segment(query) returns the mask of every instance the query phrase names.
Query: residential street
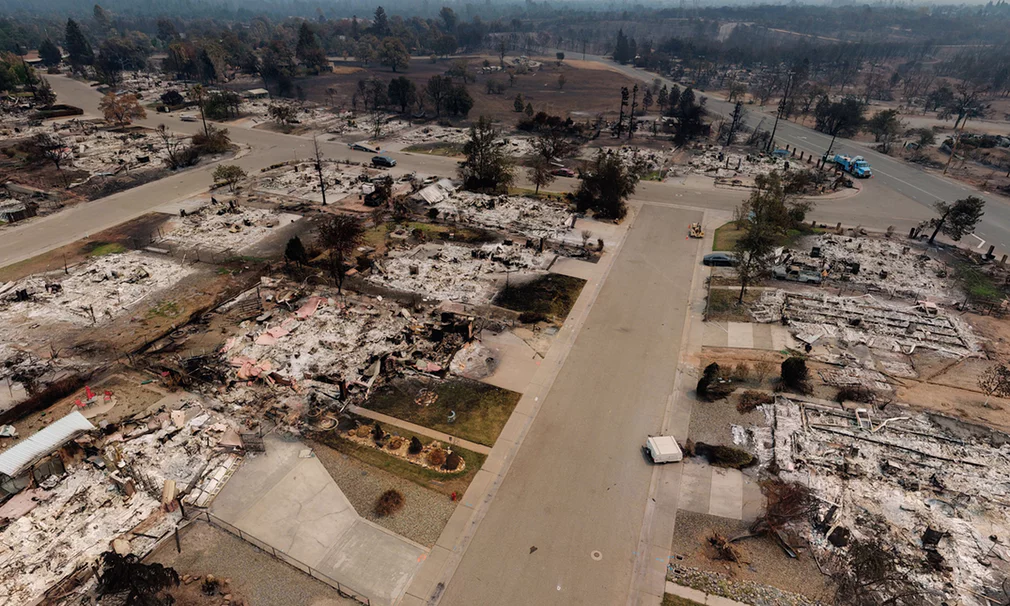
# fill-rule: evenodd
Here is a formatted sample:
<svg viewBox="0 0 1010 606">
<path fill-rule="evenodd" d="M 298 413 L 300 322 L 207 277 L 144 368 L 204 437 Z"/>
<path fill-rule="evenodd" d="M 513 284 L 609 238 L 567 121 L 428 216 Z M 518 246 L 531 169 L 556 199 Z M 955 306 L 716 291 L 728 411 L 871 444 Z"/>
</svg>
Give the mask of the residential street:
<svg viewBox="0 0 1010 606">
<path fill-rule="evenodd" d="M 700 241 L 677 237 L 688 223 L 701 220 L 701 213 L 645 205 L 636 218 L 627 239 L 567 359 L 488 512 L 439 603 L 451 606 L 537 604 L 620 604 L 627 600 L 653 467 L 640 452 L 644 436 L 659 431 L 674 382 L 691 279 Z"/>
</svg>

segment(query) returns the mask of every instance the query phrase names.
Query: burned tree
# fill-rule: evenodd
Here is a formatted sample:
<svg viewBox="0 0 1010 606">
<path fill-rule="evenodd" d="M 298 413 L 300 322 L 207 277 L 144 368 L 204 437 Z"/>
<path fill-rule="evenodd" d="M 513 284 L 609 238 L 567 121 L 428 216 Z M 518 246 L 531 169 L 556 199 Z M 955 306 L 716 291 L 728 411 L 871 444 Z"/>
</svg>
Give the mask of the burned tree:
<svg viewBox="0 0 1010 606">
<path fill-rule="evenodd" d="M 329 216 L 319 227 L 319 235 L 320 243 L 329 250 L 329 266 L 331 275 L 338 286 L 338 293 L 342 293 L 342 286 L 346 272 L 345 261 L 357 246 L 364 232 L 363 223 L 356 217 L 342 214 Z"/>
<path fill-rule="evenodd" d="M 127 606 L 168 606 L 174 603 L 174 599 L 168 595 L 162 595 L 163 590 L 180 585 L 180 577 L 174 569 L 155 563 L 143 564 L 136 555 L 130 554 L 123 556 L 111 551 L 102 554 L 102 571 L 99 577 L 97 592 L 100 597 L 114 597 Z"/>
<path fill-rule="evenodd" d="M 63 166 L 72 160 L 74 154 L 63 139 L 57 135 L 50 133 L 38 133 L 29 142 L 29 156 L 52 163 L 60 174 L 66 188 L 69 184 L 63 170 Z"/>
</svg>

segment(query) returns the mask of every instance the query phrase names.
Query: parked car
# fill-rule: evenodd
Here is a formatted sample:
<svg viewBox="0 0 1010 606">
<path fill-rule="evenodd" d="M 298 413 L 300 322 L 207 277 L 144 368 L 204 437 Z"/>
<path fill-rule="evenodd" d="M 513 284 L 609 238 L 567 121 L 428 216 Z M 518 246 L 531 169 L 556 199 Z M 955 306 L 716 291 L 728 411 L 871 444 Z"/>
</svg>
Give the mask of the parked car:
<svg viewBox="0 0 1010 606">
<path fill-rule="evenodd" d="M 555 176 L 574 178 L 577 174 L 572 170 L 568 168 L 558 168 L 551 171 L 551 174 Z"/>
<path fill-rule="evenodd" d="M 179 117 L 180 121 L 187 122 L 197 122 L 198 120 L 195 116 L 189 115 L 184 115 Z"/>
<path fill-rule="evenodd" d="M 658 464 L 674 462 L 679 462 L 684 458 L 681 450 L 674 437 L 670 436 L 658 436 L 656 437 L 649 437 L 643 447 L 643 451 L 654 463 Z"/>
<path fill-rule="evenodd" d="M 784 280 L 810 284 L 819 284 L 823 281 L 819 272 L 807 270 L 796 266 L 780 266 L 773 267 L 773 277 L 780 280 Z"/>
<path fill-rule="evenodd" d="M 360 151 L 375 154 L 379 152 L 378 148 L 359 142 L 354 143 L 350 143 L 349 148 L 353 151 Z"/>
<path fill-rule="evenodd" d="M 384 155 L 377 155 L 372 157 L 371 162 L 373 166 L 382 167 L 392 167 L 396 166 L 396 160 Z"/>
<path fill-rule="evenodd" d="M 707 266 L 719 266 L 730 267 L 735 266 L 739 263 L 736 258 L 732 253 L 724 252 L 715 252 L 704 256 L 703 260 L 703 264 Z"/>
</svg>

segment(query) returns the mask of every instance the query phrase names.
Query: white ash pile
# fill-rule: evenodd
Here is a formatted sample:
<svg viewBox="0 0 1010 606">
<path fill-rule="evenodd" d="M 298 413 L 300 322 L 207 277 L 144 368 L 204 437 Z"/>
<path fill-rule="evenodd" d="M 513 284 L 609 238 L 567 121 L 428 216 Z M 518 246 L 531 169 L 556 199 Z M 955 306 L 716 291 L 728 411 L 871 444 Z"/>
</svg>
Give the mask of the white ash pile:
<svg viewBox="0 0 1010 606">
<path fill-rule="evenodd" d="M 1010 533 L 1010 487 L 1005 480 L 1010 470 L 1010 436 L 949 418 L 889 407 L 886 415 L 872 411 L 856 414 L 839 406 L 777 398 L 775 404 L 764 407 L 769 424 L 752 435 L 757 440 L 767 439 L 774 444 L 773 452 L 762 454 L 760 464 L 767 467 L 774 460 L 782 479 L 809 485 L 819 500 L 818 523 L 801 531 L 821 554 L 820 560 L 846 571 L 853 543 L 876 543 L 896 555 L 898 572 L 920 591 L 923 604 L 942 603 L 983 604 L 1004 601 L 1001 584 L 1010 569 L 1010 551 L 1004 538 Z"/>
<path fill-rule="evenodd" d="M 132 170 L 148 170 L 163 167 L 165 162 L 161 149 L 155 145 L 154 139 L 148 133 L 138 130 L 127 133 L 117 133 L 101 130 L 83 134 L 74 134 L 64 137 L 68 145 L 73 151 L 74 157 L 72 162 L 74 167 L 92 173 L 116 173 Z"/>
<path fill-rule="evenodd" d="M 752 307 L 751 314 L 757 322 L 781 322 L 788 325 L 792 334 L 802 341 L 811 342 L 821 338 L 838 340 L 850 344 L 861 343 L 869 347 L 912 354 L 917 348 L 931 349 L 950 356 L 964 356 L 976 354 L 980 348 L 978 339 L 966 322 L 955 316 L 929 304 L 907 305 L 879 301 L 870 295 L 850 297 L 771 290 L 766 290 Z"/>
<path fill-rule="evenodd" d="M 605 147 L 600 149 L 605 153 L 618 155 L 625 166 L 631 171 L 641 176 L 661 171 L 671 166 L 671 151 L 658 150 L 628 146 L 620 147 Z"/>
<path fill-rule="evenodd" d="M 326 132 L 340 132 L 340 129 L 345 128 L 349 118 L 349 112 L 338 112 L 329 108 L 321 107 L 309 102 L 301 103 L 286 103 L 295 110 L 295 119 L 297 123 L 293 126 L 301 126 Z M 284 102 L 254 100 L 243 104 L 242 111 L 256 123 L 274 123 L 273 119 L 269 113 L 269 108 L 273 105 L 285 105 Z"/>
<path fill-rule="evenodd" d="M 357 379 L 365 373 L 368 363 L 395 350 L 412 350 L 418 347 L 407 342 L 406 335 L 416 322 L 411 314 L 394 303 L 373 299 L 339 301 L 323 292 L 301 300 L 296 312 L 286 314 L 276 307 L 268 323 L 250 325 L 245 332 L 229 340 L 223 349 L 239 380 L 269 379 L 268 383 L 297 381 L 316 376 L 344 377 L 347 381 Z"/>
<path fill-rule="evenodd" d="M 695 154 L 687 163 L 688 171 L 692 173 L 719 178 L 730 178 L 742 176 L 752 176 L 767 174 L 774 170 L 783 169 L 785 161 L 775 156 L 765 156 L 761 154 L 748 154 L 725 152 L 718 146 L 708 146 L 705 150 Z"/>
<path fill-rule="evenodd" d="M 0 539 L 6 547 L 0 555 L 0 606 L 31 603 L 64 577 L 81 567 L 90 564 L 111 546 L 112 539 L 125 538 L 130 552 L 142 556 L 154 545 L 154 539 L 170 531 L 180 518 L 178 511 L 165 514 L 160 502 L 165 480 L 174 480 L 179 491 L 206 478 L 206 473 L 220 457 L 227 456 L 220 444 L 231 426 L 220 414 L 200 410 L 193 402 L 176 411 L 168 411 L 137 421 L 125 422 L 119 432 L 106 436 L 84 436 L 77 441 L 97 448 L 100 454 L 68 465 L 66 476 L 52 476 L 39 487 L 23 491 L 8 501 L 5 510 L 13 519 L 0 533 Z M 131 533 L 143 521 L 143 535 Z"/>
<path fill-rule="evenodd" d="M 393 252 L 385 259 L 376 262 L 366 280 L 398 291 L 419 293 L 435 299 L 475 304 L 490 302 L 498 288 L 497 283 L 505 278 L 508 273 L 520 275 L 546 269 L 554 258 L 553 254 L 540 254 L 536 250 L 518 245 L 493 244 L 471 247 L 450 244 L 436 245 L 431 244 L 418 246 L 410 250 Z"/>
<path fill-rule="evenodd" d="M 161 95 L 169 90 L 173 89 L 185 95 L 186 91 L 184 84 L 165 79 L 163 75 L 157 72 L 137 71 L 128 71 L 123 73 L 117 89 L 120 94 L 129 93 L 137 94 L 145 101 L 159 101 Z"/>
<path fill-rule="evenodd" d="M 812 267 L 829 270 L 828 279 L 852 284 L 868 290 L 916 300 L 925 299 L 943 303 L 952 303 L 960 300 L 959 293 L 947 265 L 917 245 L 885 238 L 820 235 L 803 239 L 796 249 L 789 251 L 789 263 L 798 263 Z"/>
<path fill-rule="evenodd" d="M 88 325 L 117 317 L 125 313 L 152 294 L 171 287 L 185 277 L 193 273 L 192 269 L 175 261 L 135 251 L 128 251 L 94 258 L 71 269 L 69 277 L 61 271 L 33 275 L 14 283 L 0 286 L 0 316 L 8 326 L 17 326 L 20 321 L 27 320 L 38 322 L 63 322 L 80 325 Z"/>
<path fill-rule="evenodd" d="M 407 145 L 420 145 L 436 143 L 446 143 L 462 145 L 469 140 L 469 128 L 456 128 L 436 126 L 426 126 L 415 130 L 398 134 L 397 139 Z M 535 151 L 533 144 L 533 138 L 522 136 L 503 136 L 495 142 L 500 146 L 505 147 L 511 157 L 532 155 Z"/>
<path fill-rule="evenodd" d="M 242 206 L 232 209 L 224 203 L 201 208 L 182 217 L 177 217 L 171 220 L 162 239 L 186 246 L 240 250 L 261 240 L 275 229 L 302 218 L 298 215 Z"/>
<path fill-rule="evenodd" d="M 255 178 L 253 189 L 265 193 L 294 197 L 321 203 L 322 195 L 319 185 L 319 177 L 313 162 L 299 162 L 271 170 Z M 367 169 L 359 169 L 332 163 L 323 164 L 323 179 L 326 189 L 327 201 L 332 202 L 357 190 L 360 180 L 360 175 L 367 175 Z"/>
<path fill-rule="evenodd" d="M 450 195 L 433 207 L 439 211 L 438 218 L 507 233 L 518 234 L 532 238 L 560 239 L 571 230 L 573 214 L 565 204 L 549 201 L 543 201 L 527 197 L 502 195 L 496 196 L 460 191 Z"/>
</svg>

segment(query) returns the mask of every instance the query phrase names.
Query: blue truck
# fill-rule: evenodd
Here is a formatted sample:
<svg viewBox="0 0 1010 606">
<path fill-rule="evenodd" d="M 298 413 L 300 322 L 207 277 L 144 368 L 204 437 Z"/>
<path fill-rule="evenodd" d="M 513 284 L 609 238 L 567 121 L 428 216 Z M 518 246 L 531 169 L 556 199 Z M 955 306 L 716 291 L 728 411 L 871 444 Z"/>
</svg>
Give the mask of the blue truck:
<svg viewBox="0 0 1010 606">
<path fill-rule="evenodd" d="M 868 162 L 861 156 L 850 157 L 840 154 L 836 154 L 831 158 L 825 160 L 838 166 L 844 171 L 858 178 L 868 178 L 872 176 L 872 170 Z"/>
</svg>

